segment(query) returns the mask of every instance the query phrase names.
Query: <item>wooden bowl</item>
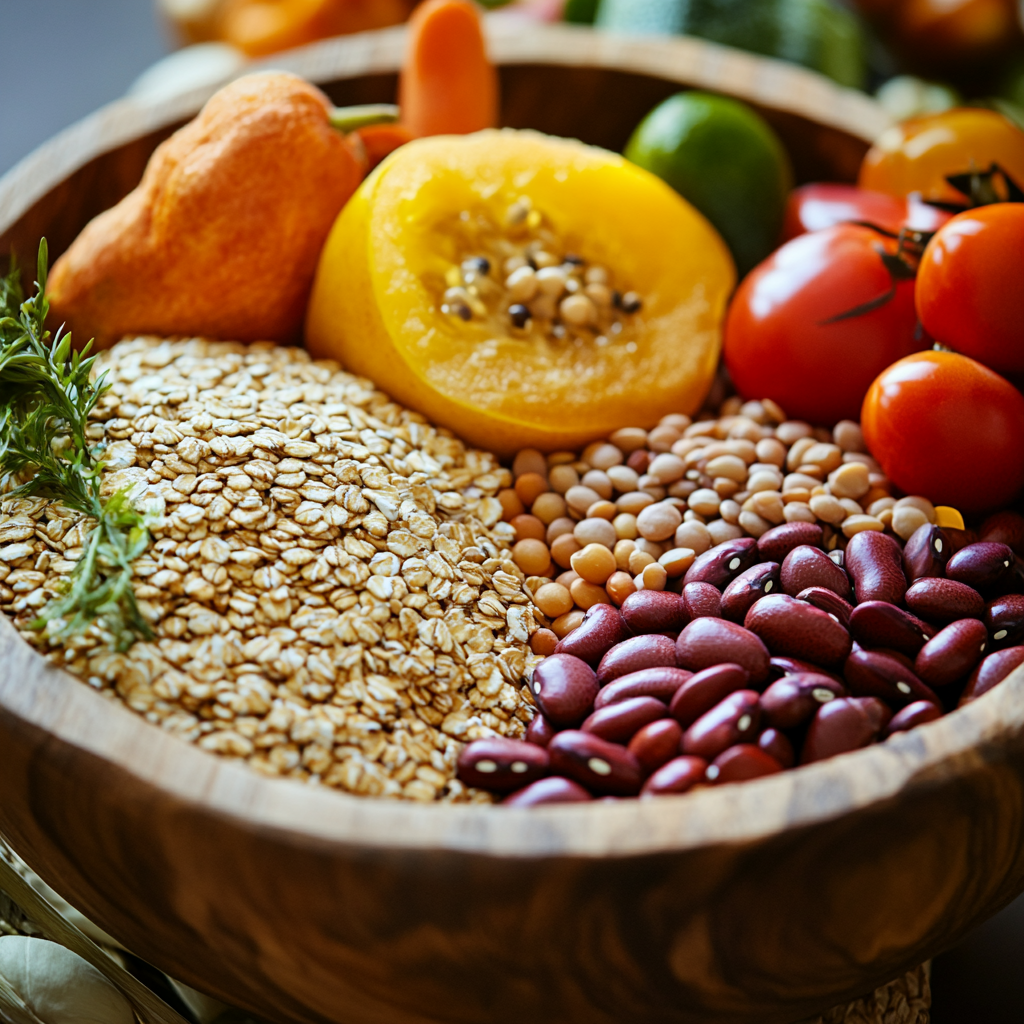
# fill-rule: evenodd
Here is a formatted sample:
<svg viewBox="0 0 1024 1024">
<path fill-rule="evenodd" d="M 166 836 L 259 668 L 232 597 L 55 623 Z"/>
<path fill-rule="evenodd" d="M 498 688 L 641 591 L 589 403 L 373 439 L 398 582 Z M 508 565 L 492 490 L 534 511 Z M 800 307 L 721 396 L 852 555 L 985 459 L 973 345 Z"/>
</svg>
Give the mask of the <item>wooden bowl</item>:
<svg viewBox="0 0 1024 1024">
<path fill-rule="evenodd" d="M 1019 672 L 970 707 L 880 745 L 769 779 L 672 798 L 518 810 L 476 806 L 427 806 L 351 797 L 294 782 L 267 779 L 188 745 L 49 666 L 0 620 L 0 828 L 34 868 L 85 913 L 140 955 L 187 983 L 281 1024 L 727 1024 L 787 1022 L 865 992 L 947 947 L 1024 889 L 1024 674 Z M 719 89 L 755 102 L 783 134 L 801 177 L 851 178 L 868 141 L 886 122 L 872 102 L 802 70 L 690 40 L 624 40 L 561 28 L 519 32 L 494 31 L 493 48 L 502 66 L 506 120 L 618 147 L 644 111 L 681 85 Z M 56 138 L 0 181 L 0 252 L 14 246 L 29 260 L 41 233 L 59 253 L 90 217 L 136 184 L 151 149 L 206 98 L 192 94 L 157 103 L 120 101 Z M 392 31 L 319 45 L 275 60 L 322 83 L 336 101 L 390 100 L 403 37 Z"/>
</svg>

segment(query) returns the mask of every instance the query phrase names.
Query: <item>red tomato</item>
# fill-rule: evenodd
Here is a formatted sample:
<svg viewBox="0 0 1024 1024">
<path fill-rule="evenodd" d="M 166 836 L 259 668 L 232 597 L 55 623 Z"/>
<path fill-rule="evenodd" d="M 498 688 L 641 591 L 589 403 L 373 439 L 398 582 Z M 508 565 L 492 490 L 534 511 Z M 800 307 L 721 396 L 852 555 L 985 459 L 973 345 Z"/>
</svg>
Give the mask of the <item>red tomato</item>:
<svg viewBox="0 0 1024 1024">
<path fill-rule="evenodd" d="M 915 294 L 918 314 L 926 330 L 941 343 L 1006 375 L 1024 373 L 1024 203 L 1000 203 L 959 214 L 938 231 L 925 250 L 919 269 Z"/>
<path fill-rule="evenodd" d="M 913 301 L 913 280 L 899 280 L 893 298 L 873 311 L 830 323 L 826 321 L 888 293 L 893 283 L 879 252 L 895 252 L 896 244 L 861 226 L 842 225 L 800 236 L 785 244 L 744 279 L 734 297 L 725 323 L 724 361 L 737 389 L 745 399 L 768 397 L 779 403 L 789 416 L 824 425 L 858 417 L 863 398 L 875 377 L 892 362 L 930 343 L 919 335 Z"/>
<path fill-rule="evenodd" d="M 950 214 L 923 202 L 918 193 L 913 193 L 905 199 L 847 184 L 831 183 L 816 183 L 798 187 L 791 192 L 787 203 L 783 231 L 784 240 L 788 240 L 806 232 L 815 231 L 853 221 L 872 223 L 895 234 L 905 227 L 922 231 L 934 231 L 950 218 Z"/>
<path fill-rule="evenodd" d="M 863 404 L 861 424 L 867 446 L 892 481 L 906 493 L 927 496 L 933 503 L 950 505 L 966 513 L 986 511 L 1009 503 L 1024 485 L 1024 396 L 1003 378 L 974 360 L 953 352 L 929 351 L 906 357 L 886 369 L 871 386 Z"/>
</svg>

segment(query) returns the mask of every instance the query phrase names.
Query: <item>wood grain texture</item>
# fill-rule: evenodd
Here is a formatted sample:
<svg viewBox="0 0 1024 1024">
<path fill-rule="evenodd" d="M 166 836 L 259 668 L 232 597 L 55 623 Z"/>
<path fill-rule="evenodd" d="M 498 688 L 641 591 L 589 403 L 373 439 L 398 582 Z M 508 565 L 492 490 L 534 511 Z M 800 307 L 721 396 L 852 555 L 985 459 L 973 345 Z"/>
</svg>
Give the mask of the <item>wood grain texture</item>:
<svg viewBox="0 0 1024 1024">
<path fill-rule="evenodd" d="M 423 806 L 350 797 L 289 781 L 268 780 L 178 740 L 46 664 L 0 619 L 0 829 L 38 873 L 129 948 L 185 982 L 282 1024 L 768 1024 L 805 1018 L 872 990 L 949 945 L 1024 889 L 1024 671 L 968 708 L 878 747 L 768 779 L 676 798 L 517 810 L 472 806 Z M 823 176 L 846 178 L 883 118 L 871 103 L 806 72 L 689 40 L 651 42 L 591 36 L 560 28 L 516 35 L 505 27 L 491 40 L 503 67 L 507 122 L 569 132 L 608 145 L 620 144 L 641 112 L 680 84 L 722 89 L 758 101 L 783 131 L 800 164 Z M 41 231 L 65 245 L 86 219 L 135 183 L 148 150 L 203 101 L 199 94 L 150 105 L 124 100 L 58 137 L 0 181 L 0 246 L 32 250 Z M 336 99 L 389 99 L 402 42 L 400 31 L 321 44 L 275 60 L 320 81 Z"/>
</svg>

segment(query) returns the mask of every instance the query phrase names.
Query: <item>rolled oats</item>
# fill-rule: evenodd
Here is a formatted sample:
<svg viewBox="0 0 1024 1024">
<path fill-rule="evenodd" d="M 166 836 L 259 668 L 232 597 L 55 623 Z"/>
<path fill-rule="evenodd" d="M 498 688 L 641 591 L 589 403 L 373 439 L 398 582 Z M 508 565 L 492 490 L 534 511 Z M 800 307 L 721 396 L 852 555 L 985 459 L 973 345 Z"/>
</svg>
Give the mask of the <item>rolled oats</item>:
<svg viewBox="0 0 1024 1024">
<path fill-rule="evenodd" d="M 134 565 L 137 598 L 156 635 L 123 655 L 111 653 L 98 629 L 58 645 L 28 627 L 41 605 L 60 589 L 81 553 L 90 525 L 60 506 L 35 499 L 0 502 L 0 607 L 50 659 L 167 730 L 209 751 L 244 761 L 263 774 L 309 780 L 355 793 L 418 800 L 491 801 L 490 795 L 462 786 L 453 776 L 461 743 L 484 736 L 522 737 L 533 711 L 524 677 L 534 659 L 527 642 L 542 620 L 508 551 L 514 536 L 495 494 L 511 484 L 511 474 L 487 453 L 472 450 L 359 379 L 296 348 L 139 338 L 122 342 L 100 357 L 113 386 L 95 411 L 95 433 L 107 442 L 108 471 L 152 517 L 152 545 Z"/>
</svg>

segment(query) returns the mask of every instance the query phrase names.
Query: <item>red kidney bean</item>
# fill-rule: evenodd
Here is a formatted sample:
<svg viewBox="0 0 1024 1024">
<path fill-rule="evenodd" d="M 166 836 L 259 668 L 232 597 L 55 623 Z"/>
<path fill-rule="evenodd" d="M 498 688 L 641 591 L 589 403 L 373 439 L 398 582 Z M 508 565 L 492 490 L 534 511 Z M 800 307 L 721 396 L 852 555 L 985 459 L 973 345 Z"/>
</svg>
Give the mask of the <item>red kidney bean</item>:
<svg viewBox="0 0 1024 1024">
<path fill-rule="evenodd" d="M 985 694 L 1004 679 L 1024 662 L 1024 646 L 1015 646 L 989 655 L 977 667 L 971 675 L 960 701 L 961 706 Z"/>
<path fill-rule="evenodd" d="M 745 743 L 733 746 L 720 754 L 706 770 L 705 779 L 716 785 L 745 781 L 783 771 L 783 765 L 757 745 Z"/>
<path fill-rule="evenodd" d="M 1024 638 L 1024 594 L 1011 594 L 991 600 L 986 607 L 984 620 L 995 646 L 1004 647 L 1019 645 Z"/>
<path fill-rule="evenodd" d="M 669 706 L 669 713 L 685 729 L 731 694 L 749 686 L 750 673 L 736 663 L 724 663 L 703 670 L 693 675 L 674 695 Z"/>
<path fill-rule="evenodd" d="M 702 617 L 708 617 L 717 618 L 721 617 L 721 593 L 714 585 L 707 583 L 699 582 L 684 585 L 682 593 L 685 608 L 690 621 Z"/>
<path fill-rule="evenodd" d="M 776 562 L 764 562 L 753 566 L 742 573 L 727 586 L 721 597 L 721 613 L 724 618 L 741 624 L 750 607 L 759 599 L 769 593 L 778 591 L 780 567 Z"/>
<path fill-rule="evenodd" d="M 601 689 L 594 703 L 595 711 L 607 706 L 636 697 L 652 697 L 667 703 L 684 683 L 694 674 L 686 670 L 670 667 L 655 667 L 634 672 L 620 677 Z"/>
<path fill-rule="evenodd" d="M 730 746 L 754 740 L 759 732 L 760 714 L 758 694 L 752 690 L 739 690 L 729 695 L 685 730 L 681 743 L 681 749 L 683 753 L 712 760 Z"/>
<path fill-rule="evenodd" d="M 907 584 L 903 569 L 902 551 L 898 543 L 889 535 L 876 531 L 861 531 L 850 539 L 845 552 L 845 567 L 854 585 L 855 604 L 870 600 L 879 600 L 898 605 L 902 603 Z"/>
<path fill-rule="evenodd" d="M 651 775 L 644 784 L 641 795 L 645 796 L 681 794 L 700 784 L 705 782 L 705 774 L 709 764 L 704 758 L 690 756 L 680 756 L 666 763 Z"/>
<path fill-rule="evenodd" d="M 813 717 L 821 705 L 848 695 L 847 689 L 827 676 L 809 673 L 784 677 L 770 685 L 761 697 L 762 722 L 776 729 L 793 729 L 802 725 Z"/>
<path fill-rule="evenodd" d="M 661 719 L 652 722 L 640 729 L 629 742 L 628 749 L 637 759 L 644 773 L 649 775 L 678 755 L 683 728 L 673 719 Z"/>
<path fill-rule="evenodd" d="M 767 678 L 769 665 L 769 653 L 761 639 L 742 626 L 723 619 L 698 618 L 685 627 L 676 643 L 677 665 L 695 672 L 726 662 L 739 664 L 750 673 L 751 685 L 758 686 Z"/>
<path fill-rule="evenodd" d="M 927 522 L 917 529 L 907 541 L 903 550 L 903 556 L 905 576 L 911 583 L 917 579 L 943 577 L 945 573 L 945 566 L 952 552 L 951 544 L 942 529 Z"/>
<path fill-rule="evenodd" d="M 573 779 L 594 793 L 602 795 L 625 796 L 634 795 L 639 792 L 642 779 L 641 767 L 636 757 L 624 747 L 588 733 L 576 730 L 566 730 L 553 738 L 548 750 L 552 770 Z"/>
<path fill-rule="evenodd" d="M 774 728 L 766 728 L 760 735 L 757 742 L 759 747 L 775 759 L 785 768 L 790 768 L 794 766 L 796 760 L 795 753 L 792 743 L 786 734 Z"/>
<path fill-rule="evenodd" d="M 904 707 L 893 716 L 884 733 L 886 737 L 898 732 L 907 731 L 919 725 L 936 720 L 942 716 L 942 710 L 936 705 L 928 701 L 918 701 Z"/>
<path fill-rule="evenodd" d="M 914 582 L 906 591 L 905 599 L 907 606 L 913 613 L 933 622 L 944 624 L 962 618 L 983 618 L 985 611 L 985 603 L 979 592 L 963 583 L 947 579 L 923 578 Z"/>
<path fill-rule="evenodd" d="M 757 541 L 759 556 L 762 560 L 782 563 L 789 553 L 798 546 L 808 545 L 814 547 L 822 547 L 823 529 L 818 523 L 795 522 L 783 524 L 768 530 Z"/>
<path fill-rule="evenodd" d="M 643 669 L 664 666 L 674 667 L 676 662 L 674 640 L 658 634 L 633 637 L 621 642 L 609 650 L 602 658 L 597 670 L 597 681 L 602 687 L 616 679 Z"/>
<path fill-rule="evenodd" d="M 862 646 L 870 648 L 890 648 L 910 657 L 914 657 L 924 644 L 934 636 L 936 631 L 930 626 L 903 610 L 887 602 L 877 601 L 865 601 L 852 610 L 849 628 L 851 635 Z"/>
<path fill-rule="evenodd" d="M 684 585 L 697 582 L 710 583 L 720 589 L 758 560 L 757 542 L 752 538 L 744 537 L 719 544 L 698 556 L 684 576 Z"/>
<path fill-rule="evenodd" d="M 558 731 L 542 713 L 538 711 L 527 727 L 525 735 L 525 741 L 534 744 L 543 748 L 547 747 L 551 739 Z"/>
<path fill-rule="evenodd" d="M 529 807 L 552 803 L 583 802 L 593 800 L 592 795 L 577 783 L 559 776 L 552 776 L 540 780 L 506 797 L 502 802 L 503 806 Z"/>
<path fill-rule="evenodd" d="M 1024 516 L 1016 512 L 1007 510 L 993 514 L 984 521 L 978 532 L 978 540 L 985 542 L 993 542 L 1006 544 L 1019 556 L 1024 556 Z"/>
<path fill-rule="evenodd" d="M 965 530 L 960 530 L 947 527 L 943 529 L 950 543 L 951 555 L 971 544 L 977 543 L 979 539 L 976 531 L 971 529 Z"/>
<path fill-rule="evenodd" d="M 627 628 L 635 634 L 646 634 L 672 632 L 675 637 L 689 620 L 682 596 L 670 591 L 641 590 L 628 596 L 621 605 L 621 617 Z"/>
<path fill-rule="evenodd" d="M 812 673 L 825 675 L 842 685 L 843 679 L 839 674 L 805 660 L 783 656 L 772 656 L 770 663 L 770 677 L 776 678 L 803 673 Z"/>
<path fill-rule="evenodd" d="M 793 549 L 786 557 L 782 564 L 780 573 L 782 590 L 785 594 L 793 596 L 810 587 L 821 587 L 834 592 L 844 599 L 851 597 L 850 581 L 845 571 L 834 563 L 823 550 L 813 547 L 804 545 Z"/>
<path fill-rule="evenodd" d="M 981 659 L 988 645 L 988 634 L 984 624 L 976 619 L 962 619 L 948 625 L 922 647 L 915 660 L 915 671 L 919 678 L 932 687 L 949 686 L 967 677 Z"/>
<path fill-rule="evenodd" d="M 465 746 L 459 756 L 457 764 L 457 777 L 466 785 L 504 793 L 511 792 L 535 781 L 548 774 L 549 756 L 546 750 L 531 743 L 500 737 L 477 739 Z"/>
<path fill-rule="evenodd" d="M 552 655 L 539 662 L 534 670 L 530 686 L 536 702 L 544 716 L 555 726 L 565 727 L 578 725 L 591 712 L 599 687 L 594 671 L 587 663 L 571 655 L 562 653 Z"/>
<path fill-rule="evenodd" d="M 598 736 L 609 741 L 626 744 L 640 728 L 660 719 L 668 717 L 668 710 L 663 702 L 653 697 L 640 696 L 624 700 L 594 711 L 581 725 L 581 730 Z"/>
<path fill-rule="evenodd" d="M 760 637 L 773 655 L 789 655 L 829 667 L 840 664 L 847 656 L 851 648 L 850 634 L 827 613 L 813 606 L 784 594 L 764 597 L 750 609 L 744 622 L 745 627 Z"/>
<path fill-rule="evenodd" d="M 937 696 L 906 664 L 887 653 L 858 649 L 851 652 L 844 666 L 844 676 L 850 692 L 856 697 L 877 697 L 898 708 L 918 700 L 927 700 L 942 706 Z"/>
<path fill-rule="evenodd" d="M 618 609 L 608 604 L 595 604 L 588 609 L 582 623 L 555 646 L 555 653 L 569 654 L 584 661 L 595 669 L 602 657 L 610 648 L 629 637 L 630 633 Z"/>
<path fill-rule="evenodd" d="M 822 587 L 810 587 L 796 594 L 797 599 L 810 604 L 831 615 L 845 628 L 849 629 L 849 622 L 853 607 L 845 600 L 833 591 Z"/>
<path fill-rule="evenodd" d="M 978 542 L 964 547 L 950 558 L 946 567 L 946 577 L 972 587 L 982 593 L 991 593 L 1011 578 L 1014 564 L 1014 554 L 1008 545 L 992 542 Z"/>
<path fill-rule="evenodd" d="M 852 648 L 853 651 L 858 651 L 865 652 L 870 650 L 874 653 L 878 653 L 893 659 L 906 668 L 910 672 L 914 672 L 914 664 L 913 659 L 894 649 L 883 648 L 871 649 L 865 648 L 855 641 Z"/>
<path fill-rule="evenodd" d="M 864 747 L 878 739 L 892 716 L 891 711 L 880 699 L 869 697 L 840 698 L 822 706 L 809 727 L 801 755 L 801 763 L 810 763 Z"/>
</svg>

